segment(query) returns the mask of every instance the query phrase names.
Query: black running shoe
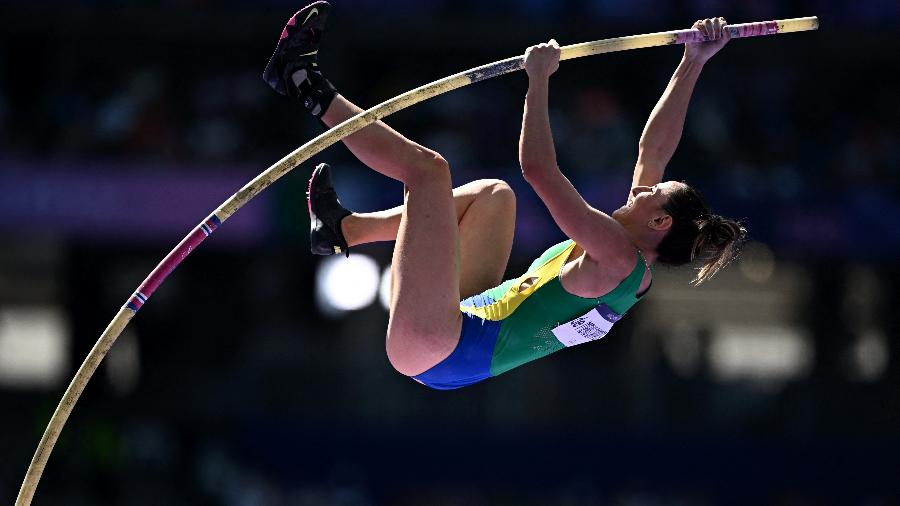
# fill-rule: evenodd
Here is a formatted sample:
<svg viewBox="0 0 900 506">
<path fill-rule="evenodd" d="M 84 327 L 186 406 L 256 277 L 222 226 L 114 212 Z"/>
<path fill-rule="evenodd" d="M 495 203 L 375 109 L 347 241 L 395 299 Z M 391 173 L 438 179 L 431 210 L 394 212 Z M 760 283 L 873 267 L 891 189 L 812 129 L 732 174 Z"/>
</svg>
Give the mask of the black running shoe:
<svg viewBox="0 0 900 506">
<path fill-rule="evenodd" d="M 307 196 L 310 221 L 310 244 L 312 253 L 318 255 L 328 255 L 344 253 L 349 257 L 349 249 L 341 229 L 341 220 L 352 213 L 341 205 L 333 186 L 329 164 L 322 163 L 317 166 L 313 172 L 309 181 Z"/>
<path fill-rule="evenodd" d="M 303 8 L 292 16 L 284 27 L 274 53 L 264 71 L 263 78 L 275 91 L 283 95 L 300 98 L 308 110 L 318 118 L 327 110 L 336 93 L 335 87 L 320 73 L 317 61 L 319 45 L 325 26 L 331 5 L 325 1 L 317 1 Z"/>
</svg>

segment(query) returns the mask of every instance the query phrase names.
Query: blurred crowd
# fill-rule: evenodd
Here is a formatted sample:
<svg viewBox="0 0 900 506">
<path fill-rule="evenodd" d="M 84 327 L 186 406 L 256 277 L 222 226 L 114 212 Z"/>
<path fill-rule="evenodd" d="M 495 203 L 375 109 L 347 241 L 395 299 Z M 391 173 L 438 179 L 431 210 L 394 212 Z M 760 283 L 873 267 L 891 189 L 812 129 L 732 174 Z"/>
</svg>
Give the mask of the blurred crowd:
<svg viewBox="0 0 900 506">
<path fill-rule="evenodd" d="M 883 28 L 897 25 L 897 10 L 887 2 L 794 2 L 787 7 L 775 2 L 743 2 L 736 6 L 707 1 L 637 5 L 632 2 L 502 2 L 488 6 L 467 2 L 345 2 L 339 5 L 322 54 L 323 68 L 344 94 L 367 107 L 431 80 L 522 51 L 527 45 L 556 35 L 564 43 L 685 26 L 695 17 L 720 13 L 738 21 L 818 13 L 824 26 L 819 33 L 737 42 L 710 62 L 693 101 L 682 145 L 672 164 L 671 177 L 688 180 L 707 192 L 714 205 L 722 203 L 754 224 L 756 236 L 786 251 L 819 254 L 825 250 L 844 252 L 860 246 L 874 252 L 880 243 L 890 245 L 883 258 L 898 252 L 900 238 L 894 230 L 878 238 L 885 216 L 900 210 L 886 183 L 896 184 L 900 150 L 897 143 L 898 81 L 883 69 L 897 65 L 897 52 L 882 46 Z M 0 52 L 0 149 L 6 158 L 139 160 L 159 166 L 214 165 L 222 171 L 255 163 L 261 170 L 322 130 L 296 104 L 271 92 L 259 77 L 281 22 L 293 9 L 285 2 L 269 2 L 252 12 L 242 3 L 170 2 L 159 8 L 143 2 L 125 2 L 112 9 L 92 9 L 89 3 L 5 8 L 22 19 L 3 35 L 5 51 Z M 667 48 L 603 56 L 565 64 L 554 79 L 553 121 L 561 167 L 600 208 L 617 206 L 634 160 L 642 125 L 677 62 L 679 49 Z M 524 86 L 522 75 L 466 88 L 397 115 L 392 121 L 410 136 L 441 151 L 452 164 L 459 183 L 478 177 L 517 178 L 515 150 Z M 490 26 L 492 15 L 522 29 L 518 33 L 478 35 L 491 46 L 458 39 L 456 24 L 466 22 L 468 32 Z M 387 199 L 361 195 L 361 206 L 372 208 L 396 204 L 396 192 Z M 323 154 L 334 162 L 353 163 L 344 151 Z M 573 26 L 567 24 L 573 11 L 583 14 Z M 162 31 L 153 27 L 166 17 L 171 21 Z M 481 19 L 469 23 L 462 13 Z M 843 212 L 823 209 L 835 205 Z"/>
</svg>

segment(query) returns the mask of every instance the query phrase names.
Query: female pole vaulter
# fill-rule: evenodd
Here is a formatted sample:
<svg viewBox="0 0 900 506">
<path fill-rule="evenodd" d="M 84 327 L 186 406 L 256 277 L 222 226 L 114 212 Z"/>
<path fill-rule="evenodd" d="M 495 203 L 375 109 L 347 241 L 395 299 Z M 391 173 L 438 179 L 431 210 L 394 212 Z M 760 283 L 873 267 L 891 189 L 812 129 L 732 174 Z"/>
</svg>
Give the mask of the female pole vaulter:
<svg viewBox="0 0 900 506">
<path fill-rule="evenodd" d="M 386 345 L 388 358 L 397 371 L 437 390 L 464 387 L 564 348 L 601 338 L 650 289 L 653 264 L 678 265 L 701 262 L 695 284 L 705 282 L 734 258 L 747 231 L 736 221 L 712 214 L 697 191 L 683 182 L 663 181 L 664 170 L 679 143 L 689 101 L 704 64 L 729 41 L 723 17 L 696 21 L 695 25 L 708 41 L 685 46 L 685 54 L 649 119 L 642 134 L 631 188 L 624 205 L 609 215 L 589 205 L 558 168 L 548 114 L 549 78 L 558 69 L 560 50 L 555 40 L 528 48 L 524 64 L 529 80 L 519 148 L 522 175 L 539 196 L 568 240 L 547 249 L 521 276 L 500 283 L 511 251 L 515 220 L 515 195 L 505 182 L 486 178 L 452 189 L 449 163 L 438 153 L 413 142 L 379 120 L 342 141 L 366 166 L 405 185 L 403 204 L 390 210 L 353 214 L 340 204 L 331 182 L 329 166 L 322 164 L 313 171 L 308 190 L 312 252 L 319 254 L 347 253 L 352 246 L 377 241 L 394 241 L 389 324 Z M 298 11 L 286 25 L 263 77 L 277 92 L 300 99 L 307 110 L 330 128 L 363 111 L 337 92 L 318 67 L 318 51 L 330 5 L 320 0 Z"/>
</svg>

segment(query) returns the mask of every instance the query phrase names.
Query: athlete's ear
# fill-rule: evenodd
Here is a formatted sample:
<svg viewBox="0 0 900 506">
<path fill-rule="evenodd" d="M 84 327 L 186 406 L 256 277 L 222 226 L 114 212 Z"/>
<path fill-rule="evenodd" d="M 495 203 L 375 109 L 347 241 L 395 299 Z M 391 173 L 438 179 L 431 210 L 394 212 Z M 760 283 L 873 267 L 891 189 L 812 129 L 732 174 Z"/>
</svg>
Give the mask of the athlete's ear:
<svg viewBox="0 0 900 506">
<path fill-rule="evenodd" d="M 672 217 L 667 214 L 660 214 L 651 219 L 648 223 L 648 227 L 654 230 L 662 231 L 666 231 L 670 229 L 673 223 Z"/>
</svg>

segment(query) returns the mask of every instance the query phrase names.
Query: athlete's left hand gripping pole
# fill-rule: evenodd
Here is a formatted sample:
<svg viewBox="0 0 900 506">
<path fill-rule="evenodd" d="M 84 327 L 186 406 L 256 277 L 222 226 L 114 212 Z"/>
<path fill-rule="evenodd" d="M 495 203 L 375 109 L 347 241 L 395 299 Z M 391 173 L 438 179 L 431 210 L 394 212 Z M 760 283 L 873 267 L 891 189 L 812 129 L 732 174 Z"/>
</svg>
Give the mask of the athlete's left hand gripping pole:
<svg viewBox="0 0 900 506">
<path fill-rule="evenodd" d="M 524 56 L 518 56 L 465 71 L 414 89 L 365 111 L 332 128 L 298 148 L 266 170 L 233 195 L 180 242 L 151 273 L 119 311 L 103 333 L 77 372 L 51 418 L 30 464 L 16 501 L 17 506 L 29 506 L 43 471 L 60 433 L 72 410 L 88 382 L 107 353 L 132 318 L 172 271 L 207 237 L 240 208 L 278 179 L 306 160 L 349 135 L 382 118 L 422 101 L 470 84 L 522 69 L 524 64 Z M 561 60 L 624 50 L 702 41 L 702 34 L 697 30 L 677 30 L 673 31 L 607 39 L 561 47 Z M 809 17 L 727 26 L 733 38 L 748 37 L 817 29 L 819 23 L 815 17 Z"/>
</svg>

